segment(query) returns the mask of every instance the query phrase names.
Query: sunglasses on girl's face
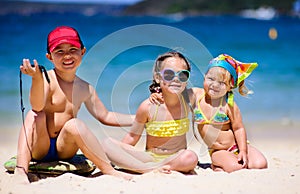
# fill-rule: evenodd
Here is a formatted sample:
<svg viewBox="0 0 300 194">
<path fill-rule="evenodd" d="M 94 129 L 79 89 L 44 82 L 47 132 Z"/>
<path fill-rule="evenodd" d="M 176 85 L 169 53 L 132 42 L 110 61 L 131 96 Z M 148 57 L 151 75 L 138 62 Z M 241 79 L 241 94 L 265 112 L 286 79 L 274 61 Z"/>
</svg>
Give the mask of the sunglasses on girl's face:
<svg viewBox="0 0 300 194">
<path fill-rule="evenodd" d="M 176 72 L 174 70 L 170 69 L 165 69 L 160 73 L 163 79 L 163 80 L 168 82 L 173 81 L 176 76 L 177 76 L 179 81 L 182 82 L 187 82 L 189 80 L 190 72 L 187 70 L 183 70 Z"/>
</svg>

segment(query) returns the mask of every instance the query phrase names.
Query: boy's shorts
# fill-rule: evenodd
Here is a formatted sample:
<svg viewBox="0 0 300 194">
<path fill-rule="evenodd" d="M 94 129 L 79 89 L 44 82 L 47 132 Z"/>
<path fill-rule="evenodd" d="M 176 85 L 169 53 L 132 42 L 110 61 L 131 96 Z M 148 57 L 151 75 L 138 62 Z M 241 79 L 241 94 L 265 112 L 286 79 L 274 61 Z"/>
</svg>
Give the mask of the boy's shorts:
<svg viewBox="0 0 300 194">
<path fill-rule="evenodd" d="M 58 161 L 59 159 L 56 147 L 57 138 L 50 138 L 50 145 L 47 155 L 43 158 L 39 160 L 33 159 L 33 161 L 41 162 L 45 162 Z"/>
</svg>

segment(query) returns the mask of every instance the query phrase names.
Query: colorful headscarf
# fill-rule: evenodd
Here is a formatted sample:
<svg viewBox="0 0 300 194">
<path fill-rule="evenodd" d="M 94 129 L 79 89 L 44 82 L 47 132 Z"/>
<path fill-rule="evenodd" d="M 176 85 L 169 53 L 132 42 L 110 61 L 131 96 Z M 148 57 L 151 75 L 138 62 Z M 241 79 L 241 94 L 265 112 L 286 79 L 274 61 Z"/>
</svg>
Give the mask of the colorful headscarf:
<svg viewBox="0 0 300 194">
<path fill-rule="evenodd" d="M 239 84 L 239 83 L 247 78 L 258 65 L 257 63 L 243 63 L 236 60 L 232 57 L 226 54 L 222 54 L 217 57 L 211 60 L 208 66 L 207 72 L 210 68 L 215 67 L 221 67 L 227 70 L 232 76 L 232 83 L 235 89 Z M 229 91 L 228 96 L 228 101 L 229 105 L 233 106 L 233 93 Z"/>
</svg>

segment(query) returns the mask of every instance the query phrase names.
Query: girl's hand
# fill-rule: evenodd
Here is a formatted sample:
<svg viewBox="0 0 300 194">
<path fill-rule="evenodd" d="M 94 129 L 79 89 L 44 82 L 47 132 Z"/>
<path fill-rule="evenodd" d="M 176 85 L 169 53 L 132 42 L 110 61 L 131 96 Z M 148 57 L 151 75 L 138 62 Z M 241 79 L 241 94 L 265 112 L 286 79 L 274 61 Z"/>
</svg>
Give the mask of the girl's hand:
<svg viewBox="0 0 300 194">
<path fill-rule="evenodd" d="M 26 74 L 32 77 L 36 76 L 37 75 L 41 75 L 41 72 L 39 68 L 38 63 L 36 60 L 33 60 L 34 64 L 34 66 L 32 66 L 29 60 L 30 59 L 23 59 L 23 63 L 20 67 L 21 72 L 24 74 Z"/>
<path fill-rule="evenodd" d="M 238 160 L 241 165 L 242 163 L 243 168 L 247 168 L 248 163 L 248 159 L 246 151 L 240 151 L 238 155 Z"/>
<path fill-rule="evenodd" d="M 163 98 L 162 93 L 152 93 L 149 98 L 149 101 L 153 104 L 159 105 L 164 103 L 164 99 Z"/>
</svg>

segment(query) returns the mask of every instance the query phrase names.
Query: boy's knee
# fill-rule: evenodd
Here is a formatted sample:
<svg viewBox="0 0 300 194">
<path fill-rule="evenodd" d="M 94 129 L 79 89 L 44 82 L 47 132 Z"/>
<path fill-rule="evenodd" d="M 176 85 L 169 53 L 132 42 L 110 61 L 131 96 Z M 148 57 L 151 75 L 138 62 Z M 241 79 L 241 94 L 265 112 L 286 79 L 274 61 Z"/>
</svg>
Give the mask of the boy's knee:
<svg viewBox="0 0 300 194">
<path fill-rule="evenodd" d="M 40 111 L 38 112 L 33 110 L 29 110 L 27 114 L 27 118 L 31 118 L 35 120 L 44 120 L 46 119 L 46 115 L 44 111 Z"/>
<path fill-rule="evenodd" d="M 36 129 L 37 128 L 45 128 L 46 124 L 46 115 L 44 111 L 38 112 L 32 111 L 34 110 L 29 110 L 27 114 L 26 113 L 25 125 L 22 125 L 22 128 L 25 128 L 26 132 L 26 133 L 30 134 L 34 132 Z M 39 129 L 38 131 L 40 131 Z"/>
<path fill-rule="evenodd" d="M 73 118 L 69 120 L 65 123 L 65 124 L 63 128 L 63 129 L 65 132 L 73 134 L 73 135 L 80 134 L 80 132 L 86 129 L 86 126 L 83 121 L 77 118 Z"/>
</svg>

